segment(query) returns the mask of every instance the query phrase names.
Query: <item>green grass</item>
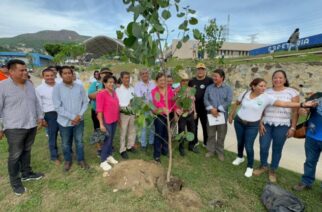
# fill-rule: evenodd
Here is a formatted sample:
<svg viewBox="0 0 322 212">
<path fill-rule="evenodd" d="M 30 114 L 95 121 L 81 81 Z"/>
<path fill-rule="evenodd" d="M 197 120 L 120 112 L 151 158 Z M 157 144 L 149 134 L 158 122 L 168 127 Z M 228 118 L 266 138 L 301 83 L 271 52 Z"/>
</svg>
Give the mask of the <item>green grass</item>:
<svg viewBox="0 0 322 212">
<path fill-rule="evenodd" d="M 0 144 L 0 196 L 1 211 L 116 211 L 173 211 L 162 196 L 156 190 L 148 191 L 139 197 L 130 191 L 119 191 L 113 194 L 113 188 L 107 186 L 106 182 L 107 178 L 103 177 L 103 173 L 98 166 L 99 160 L 96 156 L 94 146 L 88 144 L 88 140 L 92 130 L 89 110 L 85 120 L 85 135 L 84 139 L 86 159 L 91 166 L 90 172 L 82 170 L 74 163 L 69 173 L 63 173 L 63 167 L 57 167 L 49 161 L 49 155 L 46 138 L 43 130 L 39 132 L 32 150 L 32 166 L 34 170 L 44 172 L 47 176 L 40 181 L 23 183 L 29 191 L 20 197 L 16 197 L 13 193 L 8 182 L 7 163 L 7 142 L 3 139 Z M 205 149 L 201 148 L 201 154 L 195 154 L 190 152 L 183 158 L 179 156 L 176 143 L 175 145 L 173 175 L 181 178 L 184 182 L 184 186 L 196 191 L 200 195 L 203 205 L 202 211 L 213 211 L 208 202 L 213 199 L 222 200 L 224 204 L 223 208 L 218 208 L 214 211 L 261 211 L 265 210 L 260 201 L 260 196 L 267 181 L 267 176 L 247 178 L 243 176 L 246 167 L 244 163 L 240 168 L 230 165 L 236 154 L 227 151 L 225 162 L 221 162 L 215 158 L 208 159 L 204 157 Z M 321 192 L 319 182 L 315 182 L 312 190 L 300 192 L 294 192 L 305 204 L 308 211 L 320 211 L 322 204 L 319 200 Z M 300 174 L 280 168 L 277 173 L 279 185 L 288 190 L 300 180 Z M 136 155 L 130 154 L 131 158 L 143 159 L 148 161 L 152 159 L 152 149 L 149 149 L 148 154 L 139 151 Z M 119 138 L 118 132 L 114 142 L 117 150 Z M 167 159 L 162 157 L 162 166 L 167 167 Z M 303 161 L 293 161 L 301 166 Z M 115 158 L 120 159 L 118 154 L 114 152 Z"/>
</svg>

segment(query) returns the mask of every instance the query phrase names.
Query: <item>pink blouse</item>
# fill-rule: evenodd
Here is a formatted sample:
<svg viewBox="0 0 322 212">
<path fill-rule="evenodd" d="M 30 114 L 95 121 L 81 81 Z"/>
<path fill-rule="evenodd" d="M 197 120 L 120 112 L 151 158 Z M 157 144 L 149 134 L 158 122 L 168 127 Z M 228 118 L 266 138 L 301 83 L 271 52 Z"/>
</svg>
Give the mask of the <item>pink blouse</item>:
<svg viewBox="0 0 322 212">
<path fill-rule="evenodd" d="M 158 87 L 155 87 L 152 91 L 152 102 L 157 109 L 159 108 L 161 109 L 166 108 L 165 96 L 160 92 Z M 170 113 L 176 109 L 175 99 L 174 101 L 175 94 L 171 87 L 168 87 L 167 91 L 168 93 L 168 109 Z M 158 102 L 156 95 L 158 93 L 160 97 Z M 162 114 L 164 114 L 163 111 Z"/>
<path fill-rule="evenodd" d="M 106 90 L 105 89 L 103 90 L 97 94 L 96 99 L 96 111 L 97 113 L 102 112 L 104 117 L 105 123 L 110 124 L 115 122 L 119 120 L 119 112 L 120 114 L 119 101 L 116 93 L 114 90 L 112 95 Z"/>
</svg>

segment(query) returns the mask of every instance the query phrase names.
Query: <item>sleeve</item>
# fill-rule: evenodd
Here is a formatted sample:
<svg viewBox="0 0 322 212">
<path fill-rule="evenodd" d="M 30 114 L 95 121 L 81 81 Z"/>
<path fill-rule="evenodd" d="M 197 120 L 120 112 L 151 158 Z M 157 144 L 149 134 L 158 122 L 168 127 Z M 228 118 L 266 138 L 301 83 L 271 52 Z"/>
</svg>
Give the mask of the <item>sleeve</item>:
<svg viewBox="0 0 322 212">
<path fill-rule="evenodd" d="M 96 111 L 97 113 L 102 112 L 103 112 L 104 107 L 103 109 L 103 107 L 104 97 L 102 92 L 99 92 L 96 97 Z"/>
<path fill-rule="evenodd" d="M 36 98 L 36 106 L 37 118 L 39 119 L 43 119 L 44 117 L 44 115 L 43 110 L 38 98 Z M 36 93 L 35 91 L 35 94 L 37 97 Z"/>
<path fill-rule="evenodd" d="M 44 112 L 43 104 L 40 93 L 39 94 L 39 90 L 42 89 L 38 86 L 35 91 L 36 93 L 37 98 L 40 105 L 41 111 Z"/>
<path fill-rule="evenodd" d="M 207 87 L 205 92 L 204 99 L 203 99 L 206 110 L 208 110 L 208 111 L 214 108 L 211 104 L 209 100 L 210 96 L 210 87 Z"/>
<path fill-rule="evenodd" d="M 87 97 L 85 89 L 84 90 L 83 86 L 80 86 L 82 98 L 82 105 L 79 115 L 82 116 L 83 116 L 86 111 L 88 107 L 88 97 Z"/>
<path fill-rule="evenodd" d="M 53 101 L 54 107 L 56 111 L 59 115 L 63 116 L 71 120 L 72 120 L 77 116 L 74 114 L 70 113 L 66 110 L 63 108 L 60 94 L 60 90 L 59 86 L 55 86 L 53 92 Z"/>
<path fill-rule="evenodd" d="M 293 98 L 300 95 L 299 94 L 299 93 L 296 89 L 290 88 L 291 97 Z"/>
</svg>

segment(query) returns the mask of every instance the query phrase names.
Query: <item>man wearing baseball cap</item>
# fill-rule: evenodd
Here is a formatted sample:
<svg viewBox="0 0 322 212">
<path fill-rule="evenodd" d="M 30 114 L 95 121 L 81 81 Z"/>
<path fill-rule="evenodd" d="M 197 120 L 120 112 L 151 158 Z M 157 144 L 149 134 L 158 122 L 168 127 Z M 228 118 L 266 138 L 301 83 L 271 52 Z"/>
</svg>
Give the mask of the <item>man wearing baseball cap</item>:
<svg viewBox="0 0 322 212">
<path fill-rule="evenodd" d="M 203 132 L 203 143 L 206 147 L 208 138 L 207 131 L 207 112 L 205 108 L 204 101 L 203 102 L 205 91 L 207 87 L 207 86 L 213 83 L 213 80 L 209 77 L 207 75 L 206 68 L 205 64 L 201 63 L 198 63 L 196 67 L 197 71 L 196 70 L 196 75 L 194 78 L 190 80 L 188 85 L 191 87 L 195 87 L 196 89 L 195 100 L 195 104 L 197 116 L 195 120 L 195 128 L 196 126 L 195 134 L 195 138 L 194 142 L 189 144 L 189 150 L 192 151 L 197 152 L 197 150 L 195 146 L 198 142 L 198 124 L 199 118 L 201 123 Z"/>
</svg>

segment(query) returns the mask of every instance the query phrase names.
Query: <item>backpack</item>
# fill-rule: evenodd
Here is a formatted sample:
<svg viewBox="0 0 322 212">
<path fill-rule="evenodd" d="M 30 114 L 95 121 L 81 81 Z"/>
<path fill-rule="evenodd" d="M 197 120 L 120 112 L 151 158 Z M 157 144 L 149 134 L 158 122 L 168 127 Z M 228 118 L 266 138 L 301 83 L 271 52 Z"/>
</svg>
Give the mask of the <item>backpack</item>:
<svg viewBox="0 0 322 212">
<path fill-rule="evenodd" d="M 305 207 L 304 205 L 296 196 L 280 187 L 274 184 L 272 184 L 268 183 L 264 188 L 263 192 L 261 196 L 261 200 L 264 205 L 269 212 L 300 212 L 304 211 Z"/>
</svg>

